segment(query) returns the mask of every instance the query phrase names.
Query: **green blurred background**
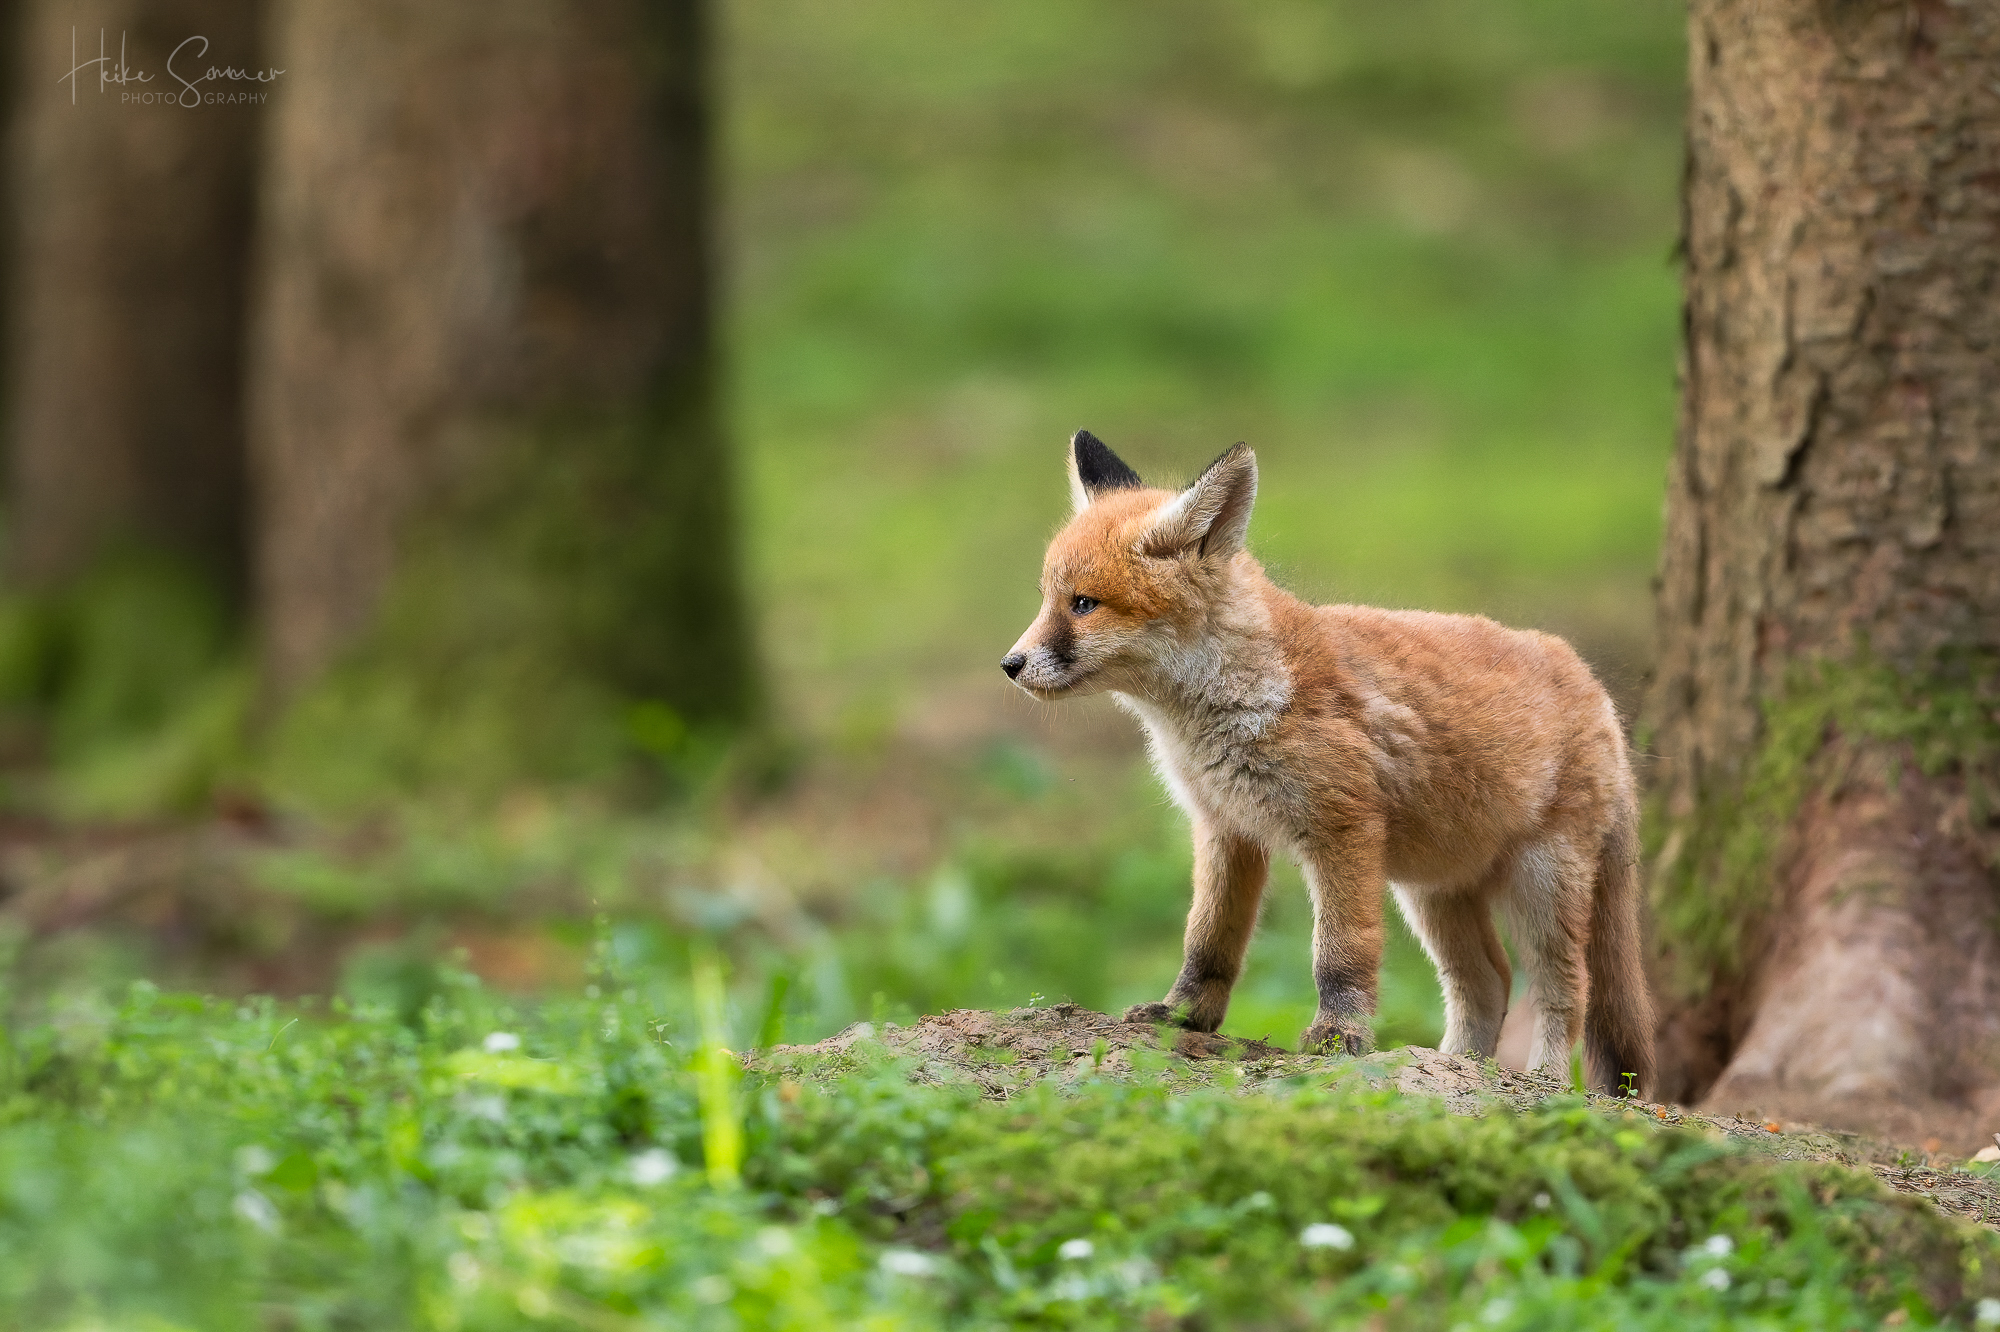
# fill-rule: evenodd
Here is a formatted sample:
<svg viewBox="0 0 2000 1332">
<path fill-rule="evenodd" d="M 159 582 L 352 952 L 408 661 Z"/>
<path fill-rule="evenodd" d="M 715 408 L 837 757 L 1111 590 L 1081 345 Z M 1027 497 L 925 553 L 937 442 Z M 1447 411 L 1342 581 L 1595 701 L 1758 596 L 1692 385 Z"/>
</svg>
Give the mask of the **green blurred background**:
<svg viewBox="0 0 2000 1332">
<path fill-rule="evenodd" d="M 279 726 L 258 715 L 245 646 L 203 598 L 154 573 L 71 595 L 72 668 L 103 688 L 17 688 L 13 731 L 85 735 L 76 745 L 13 747 L 8 921 L 17 997 L 83 1006 L 137 974 L 220 989 L 347 993 L 418 1009 L 454 955 L 499 987 L 531 991 L 582 985 L 596 949 L 626 964 L 683 968 L 689 939 L 716 939 L 729 953 L 741 1040 L 781 1014 L 787 1039 L 811 1039 L 856 1019 L 1066 998 L 1108 1010 L 1161 994 L 1177 968 L 1189 862 L 1184 825 L 1146 769 L 1135 728 L 1102 699 L 1042 708 L 1011 689 L 995 665 L 1034 611 L 1041 547 L 1066 514 L 1063 449 L 1070 430 L 1089 427 L 1153 480 L 1182 479 L 1239 438 L 1257 448 L 1263 477 L 1251 545 L 1280 583 L 1309 598 L 1480 612 L 1571 636 L 1629 712 L 1647 665 L 1662 476 L 1673 429 L 1683 16 L 1670 0 L 1405 0 L 1028 0 L 1005 6 L 773 0 L 718 8 L 714 73 L 724 419 L 739 478 L 743 552 L 765 703 L 750 732 L 693 724 L 663 704 L 606 702 L 605 759 L 551 780 L 498 765 L 492 781 L 376 782 L 367 763 L 324 796 L 349 747 L 409 743 L 431 701 L 335 708 L 313 695 Z M 1305 896 L 1290 868 L 1281 871 L 1226 1030 L 1290 1041 L 1311 1016 Z M 1383 991 L 1383 1039 L 1434 1041 L 1440 1018 L 1428 963 L 1398 931 Z M 44 673 L 45 601 L 12 605 L 0 667 Z M 481 762 L 476 718 L 454 743 Z"/>
<path fill-rule="evenodd" d="M 1062 514 L 1061 446 L 1071 428 L 1088 425 L 1155 477 L 1179 479 L 1237 438 L 1255 444 L 1267 478 L 1256 529 L 1259 555 L 1295 590 L 1314 597 L 1480 611 L 1567 628 L 1624 682 L 1643 659 L 1661 477 L 1671 427 L 1681 43 L 1676 5 L 1430 4 L 1024 4 L 976 17 L 948 7 L 770 5 L 729 10 L 726 75 L 733 410 L 753 476 L 751 533 L 769 651 L 788 705 L 820 727 L 873 692 L 901 699 L 988 674 L 992 652 L 1028 614 L 1040 543 Z"/>
<path fill-rule="evenodd" d="M 765 646 L 786 715 L 855 767 L 948 767 L 957 780 L 908 797 L 945 806 L 931 844 L 950 863 L 906 910 L 954 922 L 963 895 L 978 905 L 978 965 L 912 961 L 880 983 L 893 1005 L 1022 1001 L 1031 990 L 1111 1007 L 1159 994 L 1174 972 L 1185 885 L 1184 829 L 1144 770 L 1133 726 L 1102 699 L 1042 708 L 1009 689 L 993 663 L 1034 613 L 1041 546 L 1066 515 L 1061 453 L 1069 430 L 1090 427 L 1154 480 L 1183 479 L 1237 438 L 1257 448 L 1262 476 L 1252 547 L 1282 584 L 1313 599 L 1474 611 L 1571 635 L 1629 709 L 1648 659 L 1653 561 L 1672 422 L 1683 33 L 1675 3 L 1031 3 L 978 12 L 934 4 L 734 6 L 727 21 L 731 403 L 751 474 L 749 536 Z M 1227 1030 L 1289 1039 L 1310 1016 L 1304 891 L 1282 871 Z M 1385 1037 L 1436 1038 L 1435 983 L 1404 935 L 1384 987 Z"/>
</svg>

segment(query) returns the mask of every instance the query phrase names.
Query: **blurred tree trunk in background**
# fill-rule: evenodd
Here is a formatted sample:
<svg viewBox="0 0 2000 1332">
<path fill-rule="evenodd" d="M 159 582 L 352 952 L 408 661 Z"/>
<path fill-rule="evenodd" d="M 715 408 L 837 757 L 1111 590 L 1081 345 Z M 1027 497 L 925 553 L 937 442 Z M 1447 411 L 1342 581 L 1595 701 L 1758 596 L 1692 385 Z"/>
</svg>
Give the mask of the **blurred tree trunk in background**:
<svg viewBox="0 0 2000 1332">
<path fill-rule="evenodd" d="M 704 27 L 695 1 L 444 0 L 431 4 L 275 0 L 271 62 L 285 69 L 269 140 L 252 372 L 252 463 L 259 508 L 259 597 L 270 685 L 287 699 L 352 650 L 442 684 L 507 656 L 525 671 L 582 671 L 622 696 L 661 700 L 685 716 L 741 716 L 753 696 L 750 650 L 738 583 L 729 467 L 714 404 Z"/>
<path fill-rule="evenodd" d="M 1663 1095 L 1838 1123 L 1935 1126 L 2000 1111 L 2000 940 L 1996 940 L 1996 795 L 2000 795 L 1993 650 L 2000 647 L 2000 66 L 2000 8 L 1989 4 L 1697 0 L 1691 5 L 1683 413 L 1670 484 L 1660 600 L 1660 663 L 1647 718 L 1658 767 L 1653 827 L 1663 990 Z"/>
<path fill-rule="evenodd" d="M 114 0 L 83 15 L 72 5 L 32 0 L 9 8 L 13 104 L 7 266 L 8 541 L 12 574 L 30 588 L 51 588 L 85 571 L 115 547 L 168 551 L 195 563 L 233 594 L 247 586 L 241 359 L 253 192 L 252 165 L 261 107 L 126 105 L 117 86 L 100 91 L 95 64 L 62 83 L 74 45 L 78 61 L 96 58 L 102 42 L 115 64 L 122 35 L 126 66 L 152 75 L 147 91 L 169 86 L 167 57 L 186 37 L 206 34 L 214 59 L 247 68 L 257 64 L 257 0 Z"/>
</svg>

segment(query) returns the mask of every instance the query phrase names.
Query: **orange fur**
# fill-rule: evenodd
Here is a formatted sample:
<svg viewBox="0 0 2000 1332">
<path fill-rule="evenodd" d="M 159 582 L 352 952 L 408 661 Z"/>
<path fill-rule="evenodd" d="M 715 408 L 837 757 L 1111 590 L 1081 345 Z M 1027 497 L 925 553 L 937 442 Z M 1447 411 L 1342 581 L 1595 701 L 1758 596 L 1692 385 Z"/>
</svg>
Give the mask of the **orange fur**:
<svg viewBox="0 0 2000 1332">
<path fill-rule="evenodd" d="M 1045 557 L 1042 610 L 1003 664 L 1021 687 L 1043 700 L 1108 690 L 1145 725 L 1156 769 L 1193 822 L 1197 863 L 1183 970 L 1164 1000 L 1127 1014 L 1216 1030 L 1252 934 L 1272 850 L 1292 855 L 1303 867 L 1315 908 L 1313 972 L 1320 1004 L 1303 1046 L 1366 1049 L 1376 998 L 1386 884 L 1438 968 L 1446 999 L 1446 1050 L 1492 1056 L 1506 1009 L 1511 975 L 1491 919 L 1497 906 L 1540 999 L 1530 1066 L 1560 1069 L 1582 1036 L 1596 1086 L 1618 1090 L 1629 1073 L 1644 1087 L 1652 1076 L 1651 1013 L 1639 956 L 1635 788 L 1621 726 L 1605 691 L 1563 640 L 1469 616 L 1306 604 L 1272 584 L 1242 544 L 1257 483 L 1254 454 L 1238 444 L 1181 493 L 1145 487 L 1099 443 L 1082 432 L 1072 443 L 1071 480 L 1078 511 Z"/>
</svg>

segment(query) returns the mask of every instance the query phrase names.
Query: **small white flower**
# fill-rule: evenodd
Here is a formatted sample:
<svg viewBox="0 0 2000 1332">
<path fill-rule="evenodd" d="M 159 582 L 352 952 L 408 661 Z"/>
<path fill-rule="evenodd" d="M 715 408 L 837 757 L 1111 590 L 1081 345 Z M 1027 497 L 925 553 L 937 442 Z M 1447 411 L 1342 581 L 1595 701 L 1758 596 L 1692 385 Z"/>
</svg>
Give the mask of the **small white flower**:
<svg viewBox="0 0 2000 1332">
<path fill-rule="evenodd" d="M 677 1159 L 672 1153 L 660 1148 L 652 1148 L 632 1156 L 627 1163 L 627 1172 L 630 1179 L 639 1186 L 646 1187 L 662 1183 L 677 1173 L 679 1166 Z"/>
<path fill-rule="evenodd" d="M 1067 1273 L 1050 1286 L 1050 1295 L 1057 1300 L 1080 1302 L 1089 1299 L 1095 1292 L 1091 1282 L 1078 1273 Z"/>
<path fill-rule="evenodd" d="M 1087 1238 L 1077 1238 L 1066 1241 L 1059 1247 L 1058 1254 L 1061 1259 L 1068 1261 L 1080 1261 L 1088 1259 L 1094 1255 L 1094 1244 Z"/>
<path fill-rule="evenodd" d="M 280 1217 L 276 1207 L 266 1196 L 254 1189 L 245 1189 L 233 1198 L 233 1209 L 239 1217 L 267 1234 L 275 1234 L 279 1228 Z"/>
<path fill-rule="evenodd" d="M 882 1271 L 890 1275 L 915 1278 L 926 1277 L 936 1274 L 940 1266 L 939 1261 L 931 1255 L 912 1249 L 892 1248 L 883 1251 L 879 1259 L 879 1265 Z"/>
<path fill-rule="evenodd" d="M 1117 1278 L 1130 1290 L 1137 1290 L 1158 1279 L 1159 1275 L 1158 1268 L 1148 1259 L 1142 1256 L 1129 1259 L 1119 1264 L 1116 1269 Z"/>
<path fill-rule="evenodd" d="M 504 1097 L 496 1094 L 466 1095 L 462 1093 L 457 1102 L 467 1115 L 497 1123 L 506 1123 L 508 1116 L 507 1102 Z"/>
<path fill-rule="evenodd" d="M 1544 1191 L 1536 1194 L 1532 1200 L 1533 1206 L 1538 1210 L 1547 1210 L 1552 1204 L 1552 1199 L 1550 1194 Z"/>
<path fill-rule="evenodd" d="M 1730 1273 L 1725 1269 L 1718 1267 L 1704 1272 L 1697 1280 L 1697 1284 L 1709 1290 L 1719 1292 L 1727 1290 L 1731 1284 Z"/>
<path fill-rule="evenodd" d="M 1320 1222 L 1307 1225 L 1300 1234 L 1299 1241 L 1302 1246 L 1309 1248 L 1325 1248 L 1343 1251 L 1354 1248 L 1355 1236 L 1345 1227 L 1335 1223 Z"/>
<path fill-rule="evenodd" d="M 483 1041 L 483 1049 L 488 1053 L 498 1054 L 514 1051 L 520 1048 L 521 1042 L 519 1036 L 509 1032 L 495 1031 L 487 1035 Z"/>
<path fill-rule="evenodd" d="M 2000 1299 L 1988 1297 L 1979 1300 L 1975 1307 L 1974 1325 L 1981 1328 L 2000 1327 Z"/>
<path fill-rule="evenodd" d="M 1705 1254 L 1718 1258 L 1725 1258 L 1734 1251 L 1735 1245 L 1733 1238 L 1726 1234 L 1717 1233 L 1708 1238 L 1701 1247 Z"/>
</svg>

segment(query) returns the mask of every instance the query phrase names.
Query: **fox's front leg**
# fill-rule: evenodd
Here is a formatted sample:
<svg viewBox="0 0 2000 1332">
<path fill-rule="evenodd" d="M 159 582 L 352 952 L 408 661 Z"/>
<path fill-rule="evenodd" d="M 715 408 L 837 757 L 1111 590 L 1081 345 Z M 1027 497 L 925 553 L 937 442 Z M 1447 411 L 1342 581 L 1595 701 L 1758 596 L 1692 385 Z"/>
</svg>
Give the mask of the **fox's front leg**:
<svg viewBox="0 0 2000 1332">
<path fill-rule="evenodd" d="M 1383 945 L 1383 898 L 1386 888 L 1381 837 L 1357 831 L 1306 851 L 1303 866 L 1314 909 L 1313 976 L 1318 995 L 1317 1015 L 1300 1040 L 1302 1052 L 1361 1054 L 1373 1047 L 1371 1018 L 1376 1009 L 1379 974 Z"/>
<path fill-rule="evenodd" d="M 1135 1005 L 1123 1015 L 1126 1022 L 1171 1022 L 1198 1031 L 1213 1032 L 1221 1025 L 1254 928 L 1268 875 L 1269 853 L 1261 844 L 1196 823 L 1194 845 L 1193 900 L 1185 931 L 1183 968 L 1164 1001 Z"/>
</svg>

